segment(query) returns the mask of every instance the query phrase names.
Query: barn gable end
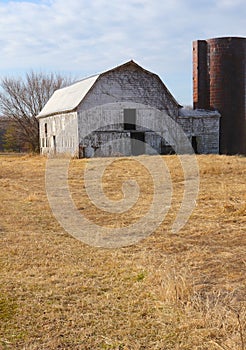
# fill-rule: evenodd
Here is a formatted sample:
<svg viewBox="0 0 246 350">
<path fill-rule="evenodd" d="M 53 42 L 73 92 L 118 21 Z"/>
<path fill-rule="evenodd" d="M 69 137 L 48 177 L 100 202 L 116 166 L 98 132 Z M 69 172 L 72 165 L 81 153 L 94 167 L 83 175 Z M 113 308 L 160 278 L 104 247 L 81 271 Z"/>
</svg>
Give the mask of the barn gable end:
<svg viewBox="0 0 246 350">
<path fill-rule="evenodd" d="M 84 110 L 108 103 L 125 102 L 131 102 L 140 103 L 164 111 L 175 119 L 177 117 L 179 108 L 181 107 L 161 80 L 159 76 L 144 69 L 133 61 L 130 61 L 113 69 L 100 74 L 96 82 L 82 101 L 78 109 Z"/>
</svg>

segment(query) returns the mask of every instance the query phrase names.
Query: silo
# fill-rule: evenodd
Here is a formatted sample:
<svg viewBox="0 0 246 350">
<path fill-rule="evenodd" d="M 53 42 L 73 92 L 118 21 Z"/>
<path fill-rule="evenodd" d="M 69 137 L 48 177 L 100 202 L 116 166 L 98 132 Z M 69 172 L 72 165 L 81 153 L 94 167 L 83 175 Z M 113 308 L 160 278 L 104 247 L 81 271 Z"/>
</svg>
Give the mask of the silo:
<svg viewBox="0 0 246 350">
<path fill-rule="evenodd" d="M 216 109 L 221 113 L 220 128 L 220 153 L 225 154 L 246 154 L 246 114 L 245 110 L 246 106 L 246 66 L 245 62 L 246 42 L 246 38 L 236 37 L 225 37 L 221 38 L 216 38 L 205 40 L 199 40 L 193 43 L 193 103 L 195 108 L 203 108 Z"/>
</svg>

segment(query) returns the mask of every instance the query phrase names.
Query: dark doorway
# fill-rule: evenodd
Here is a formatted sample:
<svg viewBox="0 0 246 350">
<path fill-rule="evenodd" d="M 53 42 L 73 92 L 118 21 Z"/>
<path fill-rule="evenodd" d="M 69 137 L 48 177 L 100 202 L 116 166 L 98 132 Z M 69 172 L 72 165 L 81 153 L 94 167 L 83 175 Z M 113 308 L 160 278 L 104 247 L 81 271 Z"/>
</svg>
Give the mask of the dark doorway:
<svg viewBox="0 0 246 350">
<path fill-rule="evenodd" d="M 124 130 L 136 130 L 136 109 L 124 109 Z"/>
<path fill-rule="evenodd" d="M 54 153 L 56 153 L 56 137 L 54 134 L 53 139 L 53 143 Z"/>
<path fill-rule="evenodd" d="M 44 131 L 45 135 L 44 142 L 44 147 L 48 147 L 48 134 L 47 127 L 47 123 L 45 123 L 44 126 Z"/>
<path fill-rule="evenodd" d="M 197 137 L 196 136 L 192 136 L 192 141 L 191 139 L 192 143 L 192 147 L 194 151 L 194 153 L 198 154 L 196 153 L 198 153 L 198 148 Z"/>
<path fill-rule="evenodd" d="M 159 154 L 164 155 L 170 155 L 175 154 L 175 151 L 172 147 L 172 146 L 165 144 L 161 144 L 161 153 Z"/>
<path fill-rule="evenodd" d="M 145 153 L 145 136 L 144 132 L 132 132 L 130 133 L 131 141 L 131 154 L 135 156 L 140 155 Z"/>
<path fill-rule="evenodd" d="M 44 125 L 45 135 L 46 139 L 47 137 L 47 133 L 48 135 L 47 128 L 47 123 L 45 123 Z"/>
</svg>

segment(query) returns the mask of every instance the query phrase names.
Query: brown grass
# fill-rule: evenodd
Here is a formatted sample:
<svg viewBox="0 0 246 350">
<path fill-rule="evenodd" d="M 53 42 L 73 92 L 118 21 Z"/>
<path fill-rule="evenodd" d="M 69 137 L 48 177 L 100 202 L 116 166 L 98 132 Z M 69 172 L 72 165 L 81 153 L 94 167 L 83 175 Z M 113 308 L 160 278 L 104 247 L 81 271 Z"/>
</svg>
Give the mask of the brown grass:
<svg viewBox="0 0 246 350">
<path fill-rule="evenodd" d="M 246 159 L 242 157 L 210 156 L 198 156 L 200 171 L 200 190 L 196 208 L 184 228 L 177 235 L 171 234 L 171 226 L 181 202 L 183 193 L 183 173 L 177 157 L 171 156 L 165 157 L 173 182 L 173 193 L 172 206 L 162 225 L 150 236 L 136 245 L 119 249 L 107 249 L 90 247 L 75 239 L 63 230 L 52 215 L 45 193 L 45 157 L 7 157 L 1 156 L 0 178 L 1 198 L 0 236 L 1 240 L 0 259 L 1 286 L 0 291 L 0 349 L 46 350 L 53 349 L 122 349 L 141 350 L 146 349 L 179 350 L 246 350 L 246 236 L 245 176 L 246 170 Z M 83 214 L 100 225 L 111 226 L 127 225 L 138 220 L 146 211 L 152 197 L 151 176 L 133 159 L 118 158 L 108 169 L 103 179 L 105 192 L 112 200 L 122 198 L 121 181 L 132 177 L 136 178 L 142 194 L 134 208 L 124 215 L 106 214 L 89 202 L 84 189 L 82 175 L 86 160 L 72 160 L 69 173 L 70 186 L 74 201 Z M 95 167 L 100 160 L 94 159 Z"/>
</svg>

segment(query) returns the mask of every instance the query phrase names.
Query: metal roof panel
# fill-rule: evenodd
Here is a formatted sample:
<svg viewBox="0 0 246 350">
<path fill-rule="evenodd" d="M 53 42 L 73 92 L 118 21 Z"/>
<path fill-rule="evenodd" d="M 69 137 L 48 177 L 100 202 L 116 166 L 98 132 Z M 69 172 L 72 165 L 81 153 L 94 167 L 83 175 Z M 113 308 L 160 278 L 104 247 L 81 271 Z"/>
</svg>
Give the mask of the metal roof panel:
<svg viewBox="0 0 246 350">
<path fill-rule="evenodd" d="M 80 103 L 89 91 L 96 81 L 100 75 L 96 75 L 91 77 L 84 79 L 69 86 L 56 90 L 44 107 L 38 115 L 38 118 L 60 113 L 74 110 Z"/>
</svg>

